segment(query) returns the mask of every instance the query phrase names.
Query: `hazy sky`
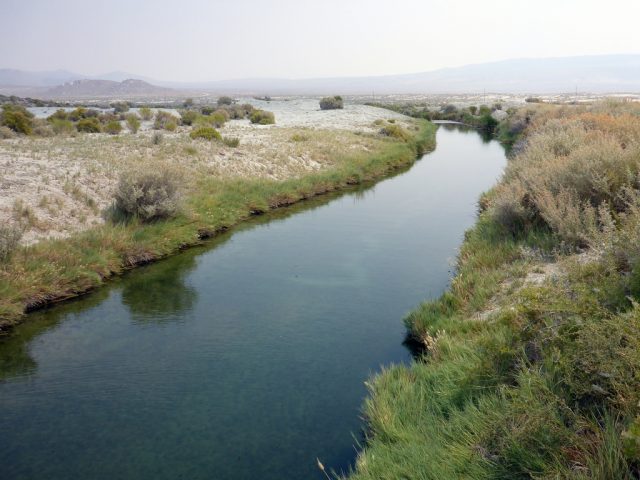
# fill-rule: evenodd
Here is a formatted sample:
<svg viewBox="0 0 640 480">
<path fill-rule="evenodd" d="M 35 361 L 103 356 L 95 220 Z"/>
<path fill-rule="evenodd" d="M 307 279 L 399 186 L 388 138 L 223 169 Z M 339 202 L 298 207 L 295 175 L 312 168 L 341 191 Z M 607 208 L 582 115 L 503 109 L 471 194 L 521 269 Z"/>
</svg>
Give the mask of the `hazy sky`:
<svg viewBox="0 0 640 480">
<path fill-rule="evenodd" d="M 640 53 L 640 0 L 327 0 L 153 0 L 0 0 L 0 67 L 33 70 L 66 69 L 85 74 L 97 74 L 119 70 L 163 80 L 210 80 L 249 77 L 311 77 L 407 73 L 510 58 L 619 53 Z"/>
</svg>

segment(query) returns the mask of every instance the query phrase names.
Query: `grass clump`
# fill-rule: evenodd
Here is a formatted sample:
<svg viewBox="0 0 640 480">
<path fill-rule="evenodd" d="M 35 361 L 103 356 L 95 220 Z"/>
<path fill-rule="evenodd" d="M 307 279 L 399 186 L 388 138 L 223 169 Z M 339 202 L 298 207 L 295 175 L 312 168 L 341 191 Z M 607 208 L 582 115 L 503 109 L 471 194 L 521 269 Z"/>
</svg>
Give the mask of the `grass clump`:
<svg viewBox="0 0 640 480">
<path fill-rule="evenodd" d="M 122 130 L 122 126 L 119 120 L 112 120 L 107 123 L 104 127 L 104 131 L 109 134 L 114 135 L 115 135 L 119 134 Z"/>
<path fill-rule="evenodd" d="M 223 137 L 222 140 L 224 145 L 228 147 L 235 148 L 237 148 L 240 144 L 240 139 L 236 137 Z"/>
<path fill-rule="evenodd" d="M 207 126 L 201 126 L 193 130 L 189 135 L 193 139 L 202 139 L 210 141 L 215 140 L 223 140 L 220 134 L 215 128 Z"/>
<path fill-rule="evenodd" d="M 319 101 L 320 109 L 323 110 L 344 109 L 344 102 L 341 96 L 336 95 L 332 97 L 324 97 Z"/>
<path fill-rule="evenodd" d="M 139 114 L 141 118 L 145 121 L 150 121 L 153 117 L 153 113 L 150 107 L 141 107 L 139 110 Z"/>
<path fill-rule="evenodd" d="M 12 254 L 18 246 L 23 234 L 22 228 L 18 224 L 8 223 L 0 226 L 0 263 L 7 262 Z"/>
<path fill-rule="evenodd" d="M 275 124 L 275 117 L 273 113 L 268 111 L 262 110 L 255 110 L 250 114 L 250 119 L 251 123 L 255 124 L 264 125 L 268 125 Z"/>
<path fill-rule="evenodd" d="M 133 114 L 128 114 L 126 117 L 126 122 L 127 126 L 131 133 L 136 134 L 138 131 L 141 125 L 140 118 L 138 115 L 131 113 Z"/>
<path fill-rule="evenodd" d="M 176 215 L 179 209 L 179 188 L 178 183 L 175 179 L 175 173 L 167 168 L 157 168 L 153 166 L 147 166 L 150 168 L 123 173 L 120 178 L 115 195 L 115 207 L 116 211 L 128 217 L 134 217 L 146 222 L 170 218 Z"/>
</svg>

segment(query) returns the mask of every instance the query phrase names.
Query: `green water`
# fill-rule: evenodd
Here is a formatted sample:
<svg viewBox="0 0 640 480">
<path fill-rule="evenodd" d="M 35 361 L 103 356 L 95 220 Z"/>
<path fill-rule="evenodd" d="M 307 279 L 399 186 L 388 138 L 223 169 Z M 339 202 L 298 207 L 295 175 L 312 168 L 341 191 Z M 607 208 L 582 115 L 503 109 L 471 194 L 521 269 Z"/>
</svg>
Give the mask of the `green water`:
<svg viewBox="0 0 640 480">
<path fill-rule="evenodd" d="M 316 456 L 329 468 L 344 472 L 352 465 L 363 425 L 358 413 L 366 392 L 363 382 L 382 365 L 410 360 L 410 352 L 404 345 L 403 316 L 421 301 L 439 295 L 448 286 L 452 262 L 466 229 L 474 223 L 477 196 L 495 182 L 506 162 L 503 149 L 496 143 L 483 141 L 477 133 L 443 125 L 437 133 L 438 148 L 401 174 L 360 191 L 288 209 L 259 219 L 205 246 L 137 270 L 82 299 L 34 314 L 9 337 L 0 341 L 0 479 L 283 479 L 322 478 L 316 466 Z"/>
</svg>

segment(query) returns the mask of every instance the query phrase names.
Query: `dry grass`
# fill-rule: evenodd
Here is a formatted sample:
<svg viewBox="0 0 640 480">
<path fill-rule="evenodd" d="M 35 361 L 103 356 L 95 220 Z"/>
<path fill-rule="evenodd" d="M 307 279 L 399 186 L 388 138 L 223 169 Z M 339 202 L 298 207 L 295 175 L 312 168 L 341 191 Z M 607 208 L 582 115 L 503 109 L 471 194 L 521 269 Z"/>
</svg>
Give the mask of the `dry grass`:
<svg viewBox="0 0 640 480">
<path fill-rule="evenodd" d="M 529 119 L 533 133 L 528 137 L 526 149 L 513 159 L 507 169 L 504 180 L 492 194 L 491 211 L 495 220 L 515 234 L 543 224 L 549 227 L 559 238 L 570 246 L 585 247 L 594 233 L 602 227 L 600 216 L 608 211 L 615 215 L 625 211 L 627 203 L 623 193 L 640 185 L 640 107 L 629 104 L 599 104 L 589 107 L 527 109 L 525 114 Z"/>
</svg>

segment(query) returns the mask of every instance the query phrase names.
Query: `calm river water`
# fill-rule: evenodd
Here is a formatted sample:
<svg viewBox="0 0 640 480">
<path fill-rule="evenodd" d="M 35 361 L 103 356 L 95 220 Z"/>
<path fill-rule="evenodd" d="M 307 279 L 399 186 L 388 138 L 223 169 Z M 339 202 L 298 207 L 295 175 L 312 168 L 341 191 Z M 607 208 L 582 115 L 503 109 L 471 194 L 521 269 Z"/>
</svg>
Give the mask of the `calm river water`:
<svg viewBox="0 0 640 480">
<path fill-rule="evenodd" d="M 423 300 L 439 296 L 449 284 L 453 261 L 466 229 L 474 223 L 478 195 L 495 183 L 507 161 L 499 143 L 485 141 L 475 132 L 448 125 L 439 127 L 436 149 L 405 172 L 361 190 L 297 206 L 260 218 L 206 245 L 130 273 L 84 298 L 33 314 L 7 338 L 0 340 L 0 478 L 5 479 L 287 479 L 320 478 L 316 457 L 329 468 L 346 471 L 353 462 L 362 427 L 359 411 L 366 392 L 364 381 L 382 365 L 410 360 L 410 353 L 404 345 L 403 317 Z"/>
</svg>

